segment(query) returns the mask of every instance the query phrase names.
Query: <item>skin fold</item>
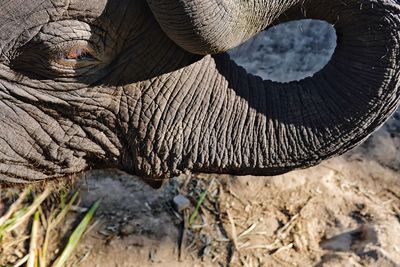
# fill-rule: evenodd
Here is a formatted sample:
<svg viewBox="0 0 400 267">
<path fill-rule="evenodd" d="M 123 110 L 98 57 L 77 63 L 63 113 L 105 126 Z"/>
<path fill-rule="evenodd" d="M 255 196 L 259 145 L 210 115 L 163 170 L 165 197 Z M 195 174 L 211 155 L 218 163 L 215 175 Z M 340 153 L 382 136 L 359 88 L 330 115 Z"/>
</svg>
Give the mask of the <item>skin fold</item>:
<svg viewBox="0 0 400 267">
<path fill-rule="evenodd" d="M 162 180 L 186 172 L 203 172 L 258 175 L 273 175 L 314 165 L 327 158 L 341 154 L 363 141 L 393 113 L 400 100 L 400 6 L 396 0 L 305 0 L 214 1 L 192 0 L 84 0 L 60 0 L 0 1 L 0 185 L 27 183 L 70 176 L 88 169 L 114 167 L 137 175 L 153 186 L 159 185 Z M 320 19 L 334 24 L 338 37 L 337 48 L 330 62 L 318 73 L 301 81 L 278 83 L 252 76 L 232 61 L 224 52 L 244 42 L 259 32 L 277 23 L 304 18 Z"/>
</svg>

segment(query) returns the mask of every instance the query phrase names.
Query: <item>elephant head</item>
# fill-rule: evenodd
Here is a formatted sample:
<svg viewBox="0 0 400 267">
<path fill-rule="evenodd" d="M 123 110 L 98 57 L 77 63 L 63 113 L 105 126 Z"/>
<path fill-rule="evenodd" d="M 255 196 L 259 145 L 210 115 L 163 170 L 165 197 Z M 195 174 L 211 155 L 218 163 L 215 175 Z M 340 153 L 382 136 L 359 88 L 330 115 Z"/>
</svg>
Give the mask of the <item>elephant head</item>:
<svg viewBox="0 0 400 267">
<path fill-rule="evenodd" d="M 400 6 L 397 0 L 149 0 L 11 0 L 0 0 L 0 184 L 26 183 L 69 176 L 93 168 L 115 167 L 140 176 L 147 182 L 155 184 L 163 179 L 185 172 L 203 172 L 260 175 L 272 175 L 314 165 L 325 159 L 343 153 L 357 145 L 385 121 L 395 109 L 400 100 Z M 259 32 L 279 22 L 304 18 L 320 19 L 334 24 L 338 37 L 337 47 L 330 62 L 312 77 L 287 83 L 272 82 L 251 75 L 232 61 L 224 52 L 244 42 Z"/>
</svg>

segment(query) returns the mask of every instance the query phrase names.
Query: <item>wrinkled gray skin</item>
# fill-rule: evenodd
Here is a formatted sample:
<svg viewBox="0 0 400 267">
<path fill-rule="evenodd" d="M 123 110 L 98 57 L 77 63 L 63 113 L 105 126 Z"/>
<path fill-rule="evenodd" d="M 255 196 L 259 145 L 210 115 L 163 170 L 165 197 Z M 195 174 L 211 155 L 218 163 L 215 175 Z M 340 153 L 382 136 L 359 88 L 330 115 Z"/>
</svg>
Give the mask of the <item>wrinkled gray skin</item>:
<svg viewBox="0 0 400 267">
<path fill-rule="evenodd" d="M 186 171 L 262 175 L 271 175 L 313 165 L 324 159 L 340 154 L 360 143 L 392 113 L 399 102 L 400 50 L 400 4 L 395 0 L 147 0 L 66 0 L 0 0 L 0 184 L 22 183 L 69 176 L 93 168 L 115 167 L 140 176 L 155 187 L 161 180 Z M 311 78 L 288 83 L 265 81 L 248 74 L 228 58 L 224 52 L 242 43 L 260 31 L 279 22 L 303 18 L 322 19 L 334 24 L 338 35 L 338 46 L 329 64 Z"/>
</svg>

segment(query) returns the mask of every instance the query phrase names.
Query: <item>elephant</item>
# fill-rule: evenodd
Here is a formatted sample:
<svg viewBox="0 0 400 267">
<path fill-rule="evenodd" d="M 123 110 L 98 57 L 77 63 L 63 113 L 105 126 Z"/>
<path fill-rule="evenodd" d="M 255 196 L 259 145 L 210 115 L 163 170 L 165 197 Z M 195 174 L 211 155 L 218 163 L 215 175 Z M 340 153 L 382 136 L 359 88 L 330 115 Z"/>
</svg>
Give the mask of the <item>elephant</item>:
<svg viewBox="0 0 400 267">
<path fill-rule="evenodd" d="M 277 175 L 299 168 L 309 167 L 350 150 L 363 141 L 395 111 L 400 100 L 400 3 L 396 0 L 141 0 L 0 0 L 0 186 L 11 186 L 70 178 L 89 169 L 116 168 L 138 176 L 153 187 L 160 186 L 164 180 L 183 173 L 208 173 L 240 175 Z M 333 24 L 337 34 L 337 46 L 332 57 L 325 67 L 311 77 L 284 83 L 265 80 L 251 74 L 231 60 L 227 52 L 245 42 L 258 33 L 280 23 L 300 19 L 318 19 Z"/>
</svg>

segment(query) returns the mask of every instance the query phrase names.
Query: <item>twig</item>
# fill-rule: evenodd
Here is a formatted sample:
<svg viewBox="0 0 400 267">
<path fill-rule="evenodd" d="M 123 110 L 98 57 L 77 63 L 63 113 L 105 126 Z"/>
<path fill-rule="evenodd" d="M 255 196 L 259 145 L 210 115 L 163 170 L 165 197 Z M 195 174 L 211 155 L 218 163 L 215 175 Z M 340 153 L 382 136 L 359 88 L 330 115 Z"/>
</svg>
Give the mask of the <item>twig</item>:
<svg viewBox="0 0 400 267">
<path fill-rule="evenodd" d="M 180 262 L 182 261 L 182 257 L 183 245 L 186 239 L 187 231 L 187 225 L 188 211 L 186 210 L 184 210 L 184 216 L 181 227 L 181 232 L 180 237 L 178 243 L 178 261 Z"/>
<path fill-rule="evenodd" d="M 235 249 L 238 250 L 239 246 L 238 248 L 237 233 L 234 221 L 229 211 L 230 210 L 225 211 L 227 212 L 228 218 L 230 222 L 231 225 L 232 239 Z"/>
<path fill-rule="evenodd" d="M 276 249 L 276 245 L 280 242 L 279 240 L 275 240 L 273 243 L 264 245 L 255 245 L 246 247 L 242 247 L 242 249 L 248 250 L 257 249 L 262 249 L 271 251 L 275 249 Z"/>
<path fill-rule="evenodd" d="M 239 239 L 249 234 L 250 233 L 256 228 L 257 224 L 258 223 L 253 223 L 248 229 L 244 231 L 240 234 L 239 235 L 238 237 Z"/>
<path fill-rule="evenodd" d="M 244 202 L 230 187 L 229 190 L 228 188 L 230 194 L 235 198 L 244 206 L 245 206 L 248 204 Z"/>
<path fill-rule="evenodd" d="M 273 254 L 273 255 L 277 254 L 282 251 L 284 250 L 293 248 L 293 243 L 291 243 L 285 246 L 283 246 L 276 250 Z"/>
<path fill-rule="evenodd" d="M 13 267 L 19 267 L 26 263 L 28 261 L 29 255 L 28 253 L 27 255 L 17 262 L 15 264 Z"/>
<path fill-rule="evenodd" d="M 76 262 L 77 263 L 71 266 L 77 266 L 85 261 L 89 257 L 92 252 L 92 248 L 89 248 L 88 250 L 83 257 L 82 257 Z"/>
<path fill-rule="evenodd" d="M 299 217 L 299 214 L 297 214 L 293 216 L 288 223 L 283 226 L 283 227 L 279 229 L 277 235 L 280 239 L 285 237 L 286 236 L 286 232 L 290 231 L 293 228 L 294 224 L 293 224 L 295 220 Z"/>
</svg>

